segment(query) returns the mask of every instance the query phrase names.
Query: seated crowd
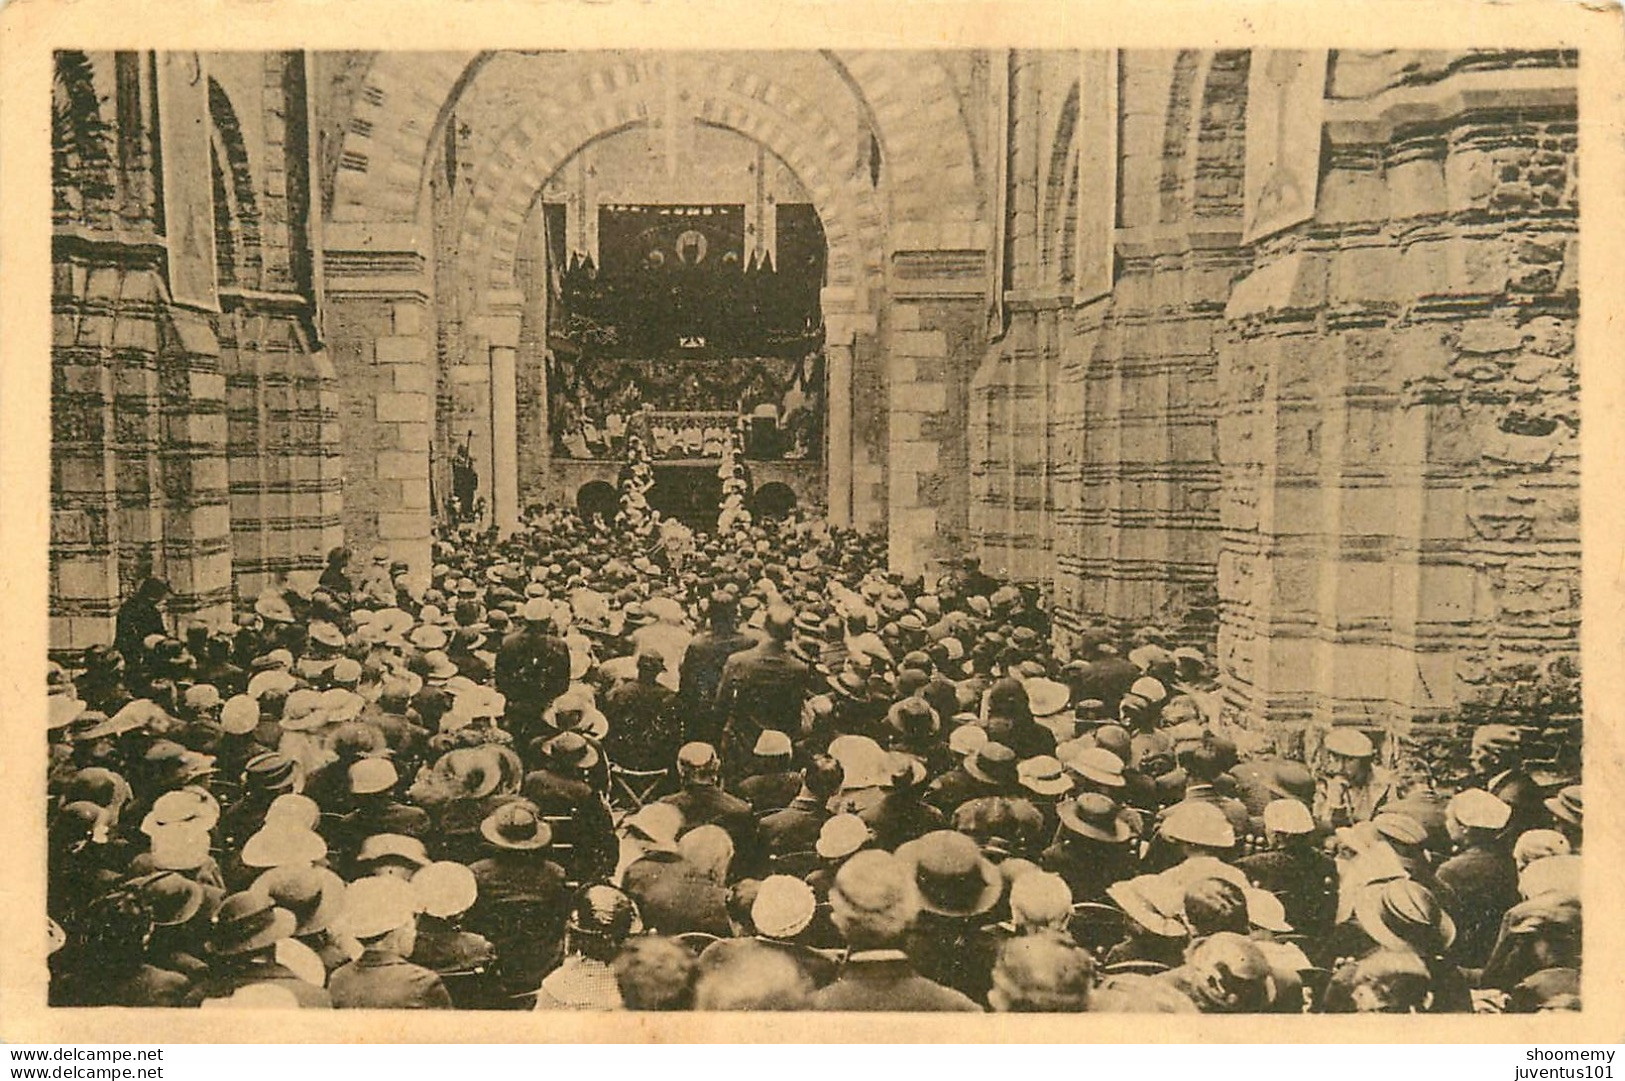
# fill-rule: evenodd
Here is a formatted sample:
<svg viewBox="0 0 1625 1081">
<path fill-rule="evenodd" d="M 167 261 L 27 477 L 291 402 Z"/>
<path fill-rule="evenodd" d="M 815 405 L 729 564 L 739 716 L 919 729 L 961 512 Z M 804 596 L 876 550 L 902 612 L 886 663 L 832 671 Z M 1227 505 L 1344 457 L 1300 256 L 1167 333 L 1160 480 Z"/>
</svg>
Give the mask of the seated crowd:
<svg viewBox="0 0 1625 1081">
<path fill-rule="evenodd" d="M 1579 1008 L 1581 789 L 1526 764 L 1530 734 L 1515 716 L 1472 733 L 1470 777 L 1441 791 L 1411 768 L 1395 736 L 1340 726 L 1275 749 L 1228 709 L 1204 655 L 1152 628 L 1055 636 L 1035 590 L 996 580 L 965 559 L 932 581 L 886 572 L 883 540 L 795 518 L 700 537 L 679 568 L 651 554 L 652 528 L 598 532 L 567 511 L 545 508 L 509 539 L 466 532 L 435 542 L 432 568 L 420 577 L 380 549 L 363 570 L 337 550 L 319 581 L 294 579 L 262 592 L 233 628 L 166 625 L 159 582 L 121 611 L 116 644 L 50 668 L 49 895 L 54 1005 L 683 1010 L 1261 1012 L 1527 1012 Z"/>
</svg>

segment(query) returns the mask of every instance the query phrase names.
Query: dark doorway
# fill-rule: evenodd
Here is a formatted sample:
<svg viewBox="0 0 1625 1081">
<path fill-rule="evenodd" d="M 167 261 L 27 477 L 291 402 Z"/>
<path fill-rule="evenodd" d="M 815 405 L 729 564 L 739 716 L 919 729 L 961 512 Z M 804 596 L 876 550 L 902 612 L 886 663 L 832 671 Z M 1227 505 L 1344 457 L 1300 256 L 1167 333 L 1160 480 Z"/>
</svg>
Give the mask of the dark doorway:
<svg viewBox="0 0 1625 1081">
<path fill-rule="evenodd" d="M 752 511 L 755 516 L 768 519 L 783 519 L 796 507 L 797 498 L 794 492 L 788 485 L 778 482 L 768 482 L 756 491 L 751 498 Z"/>
<path fill-rule="evenodd" d="M 655 485 L 648 495 L 649 506 L 666 517 L 677 519 L 695 529 L 709 531 L 714 528 L 720 506 L 721 482 L 715 465 L 677 466 L 659 466 L 655 466 Z"/>
<path fill-rule="evenodd" d="M 606 523 L 612 522 L 619 508 L 619 496 L 615 486 L 603 481 L 593 481 L 582 486 L 577 492 L 577 509 L 583 520 L 590 522 L 595 514 L 602 515 Z"/>
</svg>

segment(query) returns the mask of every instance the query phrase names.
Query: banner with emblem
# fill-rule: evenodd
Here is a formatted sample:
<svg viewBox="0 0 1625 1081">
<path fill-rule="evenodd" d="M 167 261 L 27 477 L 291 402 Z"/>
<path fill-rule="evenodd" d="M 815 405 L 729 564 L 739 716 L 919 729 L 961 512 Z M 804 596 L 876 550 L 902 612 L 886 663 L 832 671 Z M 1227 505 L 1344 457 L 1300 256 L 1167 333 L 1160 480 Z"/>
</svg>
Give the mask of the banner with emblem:
<svg viewBox="0 0 1625 1081">
<path fill-rule="evenodd" d="M 1077 238 L 1073 300 L 1080 304 L 1110 293 L 1113 287 L 1118 165 L 1118 53 L 1114 50 L 1086 50 L 1081 53 L 1077 145 L 1082 149 L 1078 156 Z"/>
<path fill-rule="evenodd" d="M 168 279 L 172 299 L 179 304 L 213 310 L 219 307 L 215 244 L 208 81 L 205 58 L 198 52 L 168 51 L 157 53 L 157 81 L 163 192 L 164 231 L 168 256 Z"/>
<path fill-rule="evenodd" d="M 1262 50 L 1253 51 L 1249 76 L 1245 161 L 1245 199 L 1243 243 L 1255 241 L 1313 217 L 1316 205 L 1328 50 Z"/>
</svg>

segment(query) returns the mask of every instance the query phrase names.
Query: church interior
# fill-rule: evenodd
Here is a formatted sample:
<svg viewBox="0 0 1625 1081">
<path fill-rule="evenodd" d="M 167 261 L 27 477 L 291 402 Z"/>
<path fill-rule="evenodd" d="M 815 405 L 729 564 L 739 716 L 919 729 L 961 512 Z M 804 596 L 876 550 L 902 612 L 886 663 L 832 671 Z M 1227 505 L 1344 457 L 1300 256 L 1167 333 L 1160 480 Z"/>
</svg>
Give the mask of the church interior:
<svg viewBox="0 0 1625 1081">
<path fill-rule="evenodd" d="M 1229 703 L 1269 723 L 1384 724 L 1468 718 L 1517 696 L 1577 695 L 1580 595 L 1576 54 L 1562 51 L 1016 50 L 911 51 L 58 52 L 54 87 L 50 647 L 64 658 L 112 641 L 117 609 L 144 577 L 164 578 L 174 616 L 227 625 L 266 585 L 322 568 L 333 547 L 378 548 L 426 573 L 436 532 L 463 522 L 508 533 L 538 504 L 611 509 L 630 436 L 651 447 L 654 507 L 703 527 L 716 508 L 719 448 L 738 429 L 758 513 L 798 510 L 883 535 L 893 569 L 934 575 L 963 555 L 1043 591 L 1061 646 L 1088 627 L 1157 624 L 1212 656 Z"/>
</svg>

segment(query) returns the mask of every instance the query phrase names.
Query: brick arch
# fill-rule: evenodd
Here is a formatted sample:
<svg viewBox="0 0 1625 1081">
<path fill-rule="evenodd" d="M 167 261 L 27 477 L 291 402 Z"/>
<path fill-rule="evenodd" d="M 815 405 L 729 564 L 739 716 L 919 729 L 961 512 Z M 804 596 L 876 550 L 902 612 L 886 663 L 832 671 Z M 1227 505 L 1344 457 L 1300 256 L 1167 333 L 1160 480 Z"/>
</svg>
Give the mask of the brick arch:
<svg viewBox="0 0 1625 1081">
<path fill-rule="evenodd" d="M 1192 123 L 1197 111 L 1198 87 L 1202 86 L 1201 71 L 1205 64 L 1205 56 L 1197 50 L 1180 50 L 1175 60 L 1167 97 L 1167 108 L 1163 131 L 1161 154 L 1162 169 L 1158 190 L 1158 221 L 1164 223 L 1176 222 L 1189 212 L 1195 129 Z"/>
<path fill-rule="evenodd" d="M 587 73 L 574 88 L 551 96 L 509 129 L 483 160 L 461 222 L 459 251 L 475 260 L 474 279 L 497 290 L 511 289 L 520 228 L 538 190 L 585 146 L 608 132 L 647 122 L 652 105 L 635 61 Z M 863 183 L 837 180 L 827 162 L 839 160 L 845 145 L 838 133 L 830 130 L 813 107 L 759 74 L 705 60 L 689 73 L 688 84 L 705 88 L 689 106 L 698 120 L 750 137 L 775 153 L 805 186 L 823 222 L 829 249 L 830 286 L 856 285 L 866 270 L 861 253 L 877 238 L 882 218 L 875 196 Z"/>
<path fill-rule="evenodd" d="M 1050 146 L 1044 181 L 1044 193 L 1041 222 L 1042 234 L 1041 265 L 1046 278 L 1053 280 L 1059 272 L 1058 252 L 1066 233 L 1065 214 L 1069 195 L 1076 180 L 1076 158 L 1074 145 L 1080 108 L 1080 83 L 1074 80 L 1063 103 Z"/>
<path fill-rule="evenodd" d="M 959 94 L 941 61 L 930 54 L 859 50 L 822 53 L 856 94 L 882 148 L 885 183 L 898 219 L 927 222 L 976 220 L 982 209 L 982 169 Z M 491 53 L 465 52 L 389 52 L 379 54 L 369 66 L 342 134 L 338 135 L 331 216 L 334 221 L 412 221 L 417 217 L 436 131 L 453 101 Z"/>
<path fill-rule="evenodd" d="M 259 288 L 262 265 L 261 223 L 255 183 L 239 118 L 228 93 L 218 81 L 211 77 L 207 85 L 212 148 L 221 175 L 216 197 L 226 197 L 226 206 L 216 205 L 217 245 L 225 250 L 216 252 L 222 282 Z M 222 226 L 227 230 L 223 238 L 217 234 Z"/>
</svg>

